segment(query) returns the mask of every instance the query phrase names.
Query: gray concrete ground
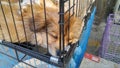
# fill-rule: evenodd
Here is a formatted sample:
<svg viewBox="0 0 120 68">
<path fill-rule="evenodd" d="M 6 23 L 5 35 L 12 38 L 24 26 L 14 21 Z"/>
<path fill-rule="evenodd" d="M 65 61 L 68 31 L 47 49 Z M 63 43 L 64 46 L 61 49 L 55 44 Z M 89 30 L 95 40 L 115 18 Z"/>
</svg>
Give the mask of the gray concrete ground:
<svg viewBox="0 0 120 68">
<path fill-rule="evenodd" d="M 101 44 L 101 42 L 104 30 L 106 25 L 105 21 L 102 22 L 98 25 L 93 24 L 92 27 L 92 28 L 89 40 L 87 50 L 87 52 L 94 54 L 94 55 L 98 55 L 98 50 Z"/>
<path fill-rule="evenodd" d="M 99 47 L 100 47 L 103 34 L 106 24 L 106 23 L 104 20 L 103 22 L 99 22 L 101 23 L 97 25 L 95 24 L 93 24 L 90 36 L 87 49 L 87 52 L 93 54 L 93 55 L 97 55 L 98 57 L 99 53 Z M 101 58 L 99 63 L 97 63 L 86 58 L 84 58 L 81 64 L 80 68 L 120 68 L 120 64 L 115 63 L 111 61 L 109 61 L 105 59 Z"/>
<path fill-rule="evenodd" d="M 97 63 L 86 58 L 84 58 L 80 66 L 80 68 L 120 68 L 120 64 L 117 64 L 113 62 L 109 61 L 106 60 L 101 58 L 99 63 Z"/>
</svg>

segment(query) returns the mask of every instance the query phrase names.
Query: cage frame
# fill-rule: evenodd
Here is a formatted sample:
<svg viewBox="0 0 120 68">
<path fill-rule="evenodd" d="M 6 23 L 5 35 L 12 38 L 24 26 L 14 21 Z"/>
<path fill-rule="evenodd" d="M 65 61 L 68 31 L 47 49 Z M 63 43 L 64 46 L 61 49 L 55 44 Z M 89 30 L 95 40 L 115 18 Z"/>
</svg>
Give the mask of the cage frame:
<svg viewBox="0 0 120 68">
<path fill-rule="evenodd" d="M 42 61 L 45 61 L 45 62 L 58 66 L 58 67 L 63 67 L 67 65 L 65 64 L 66 62 L 63 62 L 62 64 L 61 60 L 58 59 L 58 58 L 55 58 L 55 57 L 49 57 L 49 56 L 45 56 L 42 54 L 22 47 L 20 46 L 17 46 L 15 44 L 10 43 L 3 40 L 0 41 L 0 44 L 2 44 L 8 47 L 10 47 L 10 48 L 15 49 L 16 52 L 16 57 L 17 57 L 17 59 L 19 62 L 22 62 L 22 59 L 24 59 L 26 57 L 26 55 L 29 55 L 33 57 L 42 60 Z M 68 58 L 68 56 L 69 56 L 69 59 L 65 61 L 69 61 L 76 47 L 76 46 L 72 47 L 73 49 L 68 50 L 72 52 L 69 52 L 69 55 L 66 56 Z M 25 53 L 25 55 L 22 57 L 22 59 L 20 59 L 18 57 L 17 51 L 23 52 L 22 53 Z M 85 19 L 85 22 L 88 22 L 89 18 L 90 17 L 91 13 L 87 12 L 87 15 L 84 18 Z M 88 8 L 88 11 L 90 9 L 91 11 L 93 11 L 94 5 L 92 4 L 90 6 L 93 6 Z M 76 43 L 72 45 L 76 45 L 76 44 L 79 44 L 79 41 Z M 63 10 L 63 8 L 64 6 L 62 5 L 62 7 L 60 7 Z M 63 14 L 62 10 L 60 14 Z M 64 2 L 64 0 L 59 0 L 61 1 Z M 63 43 L 63 46 L 64 46 L 64 43 Z M 51 60 L 51 61 L 48 61 L 48 60 Z M 63 17 L 62 15 L 60 16 Z M 68 0 L 66 0 L 67 2 Z M 63 36 L 64 39 L 64 36 Z M 64 40 L 61 40 L 64 41 Z M 60 24 L 62 24 L 60 23 Z M 87 24 L 87 23 L 86 23 Z M 86 26 L 85 26 L 86 27 Z M 71 56 L 70 56 L 71 55 Z M 67 63 L 68 63 L 68 62 Z M 65 65 L 64 64 L 65 64 Z"/>
</svg>

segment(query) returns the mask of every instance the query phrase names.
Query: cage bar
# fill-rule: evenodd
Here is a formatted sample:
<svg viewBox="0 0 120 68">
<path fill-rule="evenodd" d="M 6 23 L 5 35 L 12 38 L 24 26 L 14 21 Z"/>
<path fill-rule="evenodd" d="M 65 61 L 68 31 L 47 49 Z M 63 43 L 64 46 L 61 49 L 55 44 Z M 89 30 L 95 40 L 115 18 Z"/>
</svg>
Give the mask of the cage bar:
<svg viewBox="0 0 120 68">
<path fill-rule="evenodd" d="M 68 48 L 66 51 L 65 42 L 65 36 L 64 38 L 65 29 L 64 31 L 65 23 L 68 23 L 68 28 L 67 26 L 68 34 L 68 41 L 69 43 L 70 25 L 70 19 L 74 16 L 75 16 L 82 20 L 82 23 L 86 23 L 86 26 L 85 24 L 87 30 L 83 29 L 82 28 L 82 35 L 79 37 L 86 37 L 83 34 L 84 34 L 88 31 L 90 31 L 90 26 L 92 26 L 93 18 L 94 20 L 95 11 L 94 4 L 88 1 L 86 2 L 84 2 L 84 0 L 82 4 L 82 0 L 59 0 L 59 14 L 58 12 L 59 18 L 59 23 L 58 21 L 59 29 L 60 38 L 59 41 L 60 55 L 57 57 L 48 54 L 49 52 L 48 47 L 49 49 L 48 40 L 48 29 L 49 31 L 46 18 L 47 20 L 47 9 L 46 2 L 48 0 L 43 0 L 43 6 L 44 12 L 43 12 L 45 20 L 45 28 L 46 36 L 47 42 L 46 40 L 47 46 L 47 53 L 44 54 L 44 53 L 39 52 L 38 47 L 39 49 L 39 46 L 37 40 L 37 36 L 35 30 L 36 26 L 35 25 L 35 19 L 34 4 L 37 4 L 32 0 L 30 0 L 30 3 L 26 3 L 30 5 L 31 14 L 34 34 L 35 38 L 35 46 L 31 44 L 29 44 L 29 42 L 27 38 L 27 33 L 26 31 L 24 18 L 22 8 L 23 10 L 23 7 L 20 2 L 20 0 L 19 0 L 18 4 L 20 12 L 21 22 L 23 27 L 23 31 L 25 35 L 25 38 L 26 42 L 21 43 L 19 37 L 19 32 L 17 30 L 16 23 L 11 4 L 10 0 L 8 2 L 12 16 L 14 25 L 15 26 L 15 30 L 17 35 L 17 38 L 18 42 L 17 43 L 13 43 L 11 38 L 11 41 L 8 41 L 1 39 L 0 46 L 6 47 L 12 49 L 12 52 L 14 52 L 14 56 L 12 56 L 3 52 L 0 49 L 0 53 L 6 55 L 9 57 L 13 58 L 15 61 L 16 59 L 15 63 L 19 63 L 18 66 L 14 66 L 15 68 L 20 67 L 19 64 L 28 67 L 28 66 L 30 67 L 37 68 L 37 61 L 42 63 L 46 63 L 48 67 L 52 65 L 52 66 L 63 67 L 69 66 L 69 61 L 71 64 L 71 58 L 74 59 L 76 59 L 74 55 L 75 53 L 75 49 L 80 46 L 81 46 L 80 38 L 76 43 L 72 44 L 68 44 Z M 5 20 L 6 25 L 8 25 L 7 27 L 8 29 L 8 34 L 10 30 L 8 26 L 10 26 L 7 23 L 7 19 L 4 12 L 1 2 L 0 0 L 0 5 L 2 10 L 3 16 Z M 68 12 L 68 19 L 65 21 L 64 17 Z M 29 61 L 30 60 L 33 58 L 35 63 L 35 67 L 33 64 L 32 66 L 33 62 L 34 61 Z M 88 25 L 88 23 L 91 18 L 92 20 L 90 25 Z M 66 5 L 66 3 L 68 3 L 67 7 L 69 8 L 65 9 Z M 87 45 L 86 44 L 88 42 L 84 42 L 85 44 L 83 47 Z M 82 59 L 84 53 L 83 53 L 81 58 L 79 59 Z M 29 56 L 29 59 L 26 59 L 27 56 Z M 88 9 L 92 12 L 87 12 L 89 11 L 86 9 Z M 89 32 L 87 35 L 87 37 L 89 36 Z M 75 60 L 76 64 L 78 61 Z M 88 38 L 87 38 L 84 40 L 88 40 Z M 85 19 L 85 21 L 83 20 L 81 19 Z M 22 53 L 22 57 L 21 55 L 20 53 Z M 86 17 L 86 18 L 83 17 L 87 16 Z M 1 30 L 3 30 L 2 27 Z M 9 36 L 11 35 L 10 33 Z M 28 60 L 29 62 L 27 62 Z M 77 66 L 79 66 L 78 64 Z M 4 33 L 3 34 L 4 36 Z M 85 48 L 84 49 L 85 51 Z"/>
</svg>

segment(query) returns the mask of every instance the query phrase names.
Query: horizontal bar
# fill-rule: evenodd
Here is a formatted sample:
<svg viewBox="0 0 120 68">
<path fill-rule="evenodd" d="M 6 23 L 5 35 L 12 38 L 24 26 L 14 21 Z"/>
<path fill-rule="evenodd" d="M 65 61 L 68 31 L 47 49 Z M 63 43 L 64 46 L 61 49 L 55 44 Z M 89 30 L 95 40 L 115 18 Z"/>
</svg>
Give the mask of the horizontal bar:
<svg viewBox="0 0 120 68">
<path fill-rule="evenodd" d="M 28 55 L 38 59 L 46 62 L 57 66 L 62 67 L 63 65 L 63 63 L 62 62 L 58 62 L 58 64 L 56 63 L 51 62 L 50 59 L 51 56 L 49 56 L 36 52 L 22 47 L 11 43 L 10 42 L 2 41 L 1 45 L 2 44 L 6 46 L 11 48 L 16 49 L 16 50 Z"/>
</svg>

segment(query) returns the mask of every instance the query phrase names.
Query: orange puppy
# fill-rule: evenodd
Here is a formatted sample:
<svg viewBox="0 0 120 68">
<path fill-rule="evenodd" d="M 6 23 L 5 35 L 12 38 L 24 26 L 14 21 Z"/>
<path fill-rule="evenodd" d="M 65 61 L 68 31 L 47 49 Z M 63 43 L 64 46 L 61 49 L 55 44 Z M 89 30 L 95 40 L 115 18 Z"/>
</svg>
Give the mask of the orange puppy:
<svg viewBox="0 0 120 68">
<path fill-rule="evenodd" d="M 56 56 L 57 56 L 56 51 L 59 50 L 59 25 L 58 20 L 59 22 L 59 16 L 57 8 L 56 10 L 50 8 L 46 8 L 46 19 L 45 21 L 44 9 L 42 8 L 40 8 L 39 11 L 34 11 L 37 13 L 34 13 L 34 23 L 32 18 L 31 16 L 30 21 L 30 25 L 29 23 L 31 31 L 35 32 L 37 36 L 37 40 L 38 44 L 39 45 L 45 48 L 47 48 L 46 33 L 46 26 L 48 30 L 48 43 L 49 47 L 48 45 L 49 48 L 48 48 L 51 55 Z M 82 32 L 83 23 L 80 21 L 82 20 L 80 20 L 74 16 L 73 15 L 70 19 L 70 25 L 67 24 L 69 23 L 67 22 L 65 21 L 69 21 L 68 20 L 69 16 L 68 14 L 65 14 L 65 18 L 64 16 L 65 22 L 67 23 L 64 23 L 64 31 L 65 35 L 64 33 L 65 42 L 64 40 L 65 44 L 65 48 L 68 44 L 68 43 L 73 43 L 77 42 L 80 36 L 81 30 Z M 34 40 L 32 39 L 36 37 L 33 34 L 31 41 L 32 44 L 36 44 L 35 39 Z M 70 31 L 69 32 L 69 42 L 68 41 L 68 26 L 69 26 L 70 30 L 69 28 Z M 35 23 L 35 28 L 34 30 L 34 25 Z M 47 27 L 46 25 L 47 23 Z"/>
</svg>

